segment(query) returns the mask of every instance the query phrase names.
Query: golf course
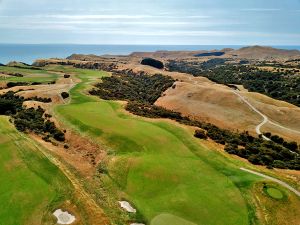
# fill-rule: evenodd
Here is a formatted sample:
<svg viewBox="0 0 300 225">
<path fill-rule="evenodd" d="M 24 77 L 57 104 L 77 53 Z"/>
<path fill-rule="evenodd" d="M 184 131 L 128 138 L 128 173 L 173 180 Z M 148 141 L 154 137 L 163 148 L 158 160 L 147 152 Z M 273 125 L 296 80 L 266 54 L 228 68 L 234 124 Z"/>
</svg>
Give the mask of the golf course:
<svg viewBox="0 0 300 225">
<path fill-rule="evenodd" d="M 99 82 L 111 77 L 111 73 L 98 70 L 81 69 L 70 66 L 48 65 L 40 69 L 0 67 L 4 73 L 22 73 L 24 77 L 8 77 L 17 81 L 43 82 L 56 80 L 56 83 L 44 85 L 40 88 L 35 85 L 29 85 L 28 88 L 35 88 L 35 96 L 49 90 L 49 96 L 60 96 L 62 91 L 68 91 L 69 97 L 61 101 L 46 103 L 28 100 L 26 104 L 36 105 L 45 107 L 59 128 L 64 131 L 66 139 L 62 142 L 56 142 L 51 139 L 40 140 L 39 133 L 19 132 L 13 124 L 15 117 L 0 115 L 0 178 L 3 183 L 0 187 L 0 224 L 10 225 L 21 224 L 57 224 L 57 219 L 52 215 L 56 211 L 69 213 L 75 220 L 74 224 L 109 224 L 113 225 L 139 223 L 150 225 L 222 225 L 247 225 L 258 224 L 265 219 L 260 215 L 276 215 L 269 220 L 273 223 L 285 221 L 287 217 L 292 221 L 297 221 L 297 205 L 300 199 L 286 188 L 269 180 L 253 171 L 265 173 L 266 171 L 230 155 L 210 140 L 203 140 L 194 137 L 195 127 L 184 125 L 170 119 L 150 118 L 135 115 L 125 110 L 126 102 L 117 100 L 105 100 L 89 93 Z M 136 213 L 131 213 L 120 207 L 118 201 L 125 201 L 132 206 Z M 79 158 L 93 154 L 96 155 L 90 165 L 87 158 Z M 26 96 L 26 90 L 14 93 Z M 6 99 L 4 94 L 3 99 L 4 104 Z M 269 176 L 275 176 L 270 171 Z"/>
<path fill-rule="evenodd" d="M 109 74 L 105 72 L 92 71 L 70 68 L 64 68 L 66 72 L 74 72 L 81 81 L 70 92 L 72 99 L 69 104 L 58 106 L 55 110 L 58 116 L 66 125 L 71 126 L 81 133 L 87 135 L 110 151 L 110 160 L 107 165 L 107 178 L 122 190 L 125 198 L 133 204 L 151 225 L 169 224 L 176 224 L 179 220 L 181 224 L 224 224 L 224 220 L 228 224 L 249 224 L 254 219 L 251 207 L 247 202 L 247 190 L 251 188 L 252 184 L 261 178 L 239 170 L 239 164 L 206 147 L 193 137 L 191 130 L 171 121 L 158 119 L 147 119 L 129 114 L 123 108 L 124 104 L 114 101 L 106 101 L 86 94 L 92 83 Z M 62 66 L 55 69 L 63 70 Z"/>
</svg>

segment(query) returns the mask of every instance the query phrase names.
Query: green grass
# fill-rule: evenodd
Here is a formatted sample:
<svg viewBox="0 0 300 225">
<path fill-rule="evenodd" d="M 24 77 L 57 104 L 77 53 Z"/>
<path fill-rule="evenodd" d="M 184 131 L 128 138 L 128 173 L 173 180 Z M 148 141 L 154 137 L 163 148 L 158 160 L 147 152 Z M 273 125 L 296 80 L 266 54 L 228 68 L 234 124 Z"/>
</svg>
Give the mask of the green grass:
<svg viewBox="0 0 300 225">
<path fill-rule="evenodd" d="M 164 213 L 157 216 L 151 221 L 151 225 L 164 225 L 168 224 L 177 225 L 197 225 L 194 223 L 192 223 L 179 217 L 175 216 L 171 214 Z"/>
<path fill-rule="evenodd" d="M 0 77 L 0 81 L 13 82 L 39 82 L 46 83 L 54 81 L 57 79 L 58 75 L 52 72 L 49 72 L 45 70 L 37 70 L 21 68 L 11 67 L 0 67 L 0 73 L 3 72 L 7 72 L 20 73 L 25 76 L 21 77 L 18 77 L 10 76 L 6 78 Z"/>
<path fill-rule="evenodd" d="M 267 193 L 272 197 L 276 199 L 282 199 L 283 197 L 283 195 L 281 191 L 275 188 L 267 188 Z"/>
<path fill-rule="evenodd" d="M 65 200 L 71 197 L 72 193 L 71 185 L 65 176 L 61 173 L 59 169 L 55 166 L 37 150 L 35 146 L 19 133 L 15 129 L 8 121 L 8 117 L 0 116 L 0 179 L 1 183 L 0 188 L 0 224 L 6 225 L 41 224 L 41 221 L 53 221 L 51 214 L 54 209 Z"/>
<path fill-rule="evenodd" d="M 264 192 L 269 196 L 272 198 L 279 200 L 283 199 L 285 196 L 281 190 L 273 186 L 268 185 L 264 187 Z"/>
<path fill-rule="evenodd" d="M 246 200 L 246 193 L 253 183 L 261 179 L 257 177 L 239 170 L 240 162 L 229 159 L 214 151 L 204 148 L 199 141 L 193 138 L 192 134 L 174 123 L 167 122 L 160 120 L 148 120 L 125 113 L 121 104 L 111 101 L 105 101 L 82 93 L 88 87 L 90 82 L 107 75 L 103 72 L 60 67 L 58 69 L 76 73 L 82 82 L 70 91 L 72 100 L 70 104 L 57 107 L 56 112 L 64 122 L 74 127 L 80 132 L 88 135 L 108 148 L 114 157 L 113 163 L 109 164 L 108 171 L 111 178 L 145 217 L 148 222 L 152 221 L 151 225 L 166 225 L 173 221 L 187 221 L 186 224 L 234 224 L 238 225 L 249 224 L 253 219 L 253 210 Z M 156 217 L 165 213 L 170 216 L 165 221 Z"/>
</svg>

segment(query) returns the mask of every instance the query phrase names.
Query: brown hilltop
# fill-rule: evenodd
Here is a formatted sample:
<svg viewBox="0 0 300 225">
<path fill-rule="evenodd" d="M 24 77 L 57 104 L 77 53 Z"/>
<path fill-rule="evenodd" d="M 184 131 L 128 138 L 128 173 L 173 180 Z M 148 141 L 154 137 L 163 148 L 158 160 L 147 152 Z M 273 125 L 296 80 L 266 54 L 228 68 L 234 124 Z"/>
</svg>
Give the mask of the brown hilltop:
<svg viewBox="0 0 300 225">
<path fill-rule="evenodd" d="M 291 50 L 279 49 L 270 47 L 260 46 L 251 46 L 247 47 L 244 47 L 237 50 L 232 51 L 226 54 L 225 57 L 233 57 L 249 59 L 267 60 L 278 59 L 282 59 L 283 60 L 292 58 L 297 57 L 295 58 L 300 57 L 300 51 L 296 50 Z"/>
</svg>

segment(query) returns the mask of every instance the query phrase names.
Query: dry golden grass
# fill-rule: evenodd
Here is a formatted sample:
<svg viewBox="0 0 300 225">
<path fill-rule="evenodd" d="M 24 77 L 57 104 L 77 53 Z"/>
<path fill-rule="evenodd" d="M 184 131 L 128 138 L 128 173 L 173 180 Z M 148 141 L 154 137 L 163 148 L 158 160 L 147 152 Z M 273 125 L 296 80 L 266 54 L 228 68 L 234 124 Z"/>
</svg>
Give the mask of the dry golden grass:
<svg viewBox="0 0 300 225">
<path fill-rule="evenodd" d="M 277 200 L 272 198 L 266 194 L 263 190 L 263 183 L 257 183 L 253 188 L 252 192 L 255 197 L 255 202 L 257 209 L 257 214 L 263 224 L 268 225 L 300 225 L 300 201 L 298 197 L 293 194 L 284 190 L 284 189 L 273 183 L 267 183 L 277 188 L 284 193 L 284 199 Z"/>
</svg>

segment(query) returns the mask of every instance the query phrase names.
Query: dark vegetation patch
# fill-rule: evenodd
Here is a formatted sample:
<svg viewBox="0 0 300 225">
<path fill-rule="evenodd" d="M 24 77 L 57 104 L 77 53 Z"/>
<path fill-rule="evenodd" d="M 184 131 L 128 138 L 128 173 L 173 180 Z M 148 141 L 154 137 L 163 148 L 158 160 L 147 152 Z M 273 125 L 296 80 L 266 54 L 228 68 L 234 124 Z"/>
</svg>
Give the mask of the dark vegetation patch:
<svg viewBox="0 0 300 225">
<path fill-rule="evenodd" d="M 10 88 L 18 86 L 29 86 L 34 85 L 32 86 L 37 85 L 41 85 L 44 83 L 38 82 L 31 82 L 33 83 L 25 82 L 9 82 L 6 84 L 7 88 Z M 53 82 L 49 82 L 48 84 L 55 84 L 55 81 L 51 81 Z"/>
<path fill-rule="evenodd" d="M 36 101 L 45 103 L 49 103 L 53 101 L 52 100 L 51 98 L 45 98 L 34 96 L 35 97 L 27 98 L 26 101 L 30 100 L 31 101 Z"/>
<path fill-rule="evenodd" d="M 171 87 L 174 81 L 173 79 L 162 75 L 148 76 L 143 74 L 133 75 L 125 75 L 115 74 L 111 77 L 102 78 L 102 82 L 95 85 L 96 89 L 91 90 L 90 93 L 107 100 L 124 100 L 129 101 L 125 109 L 136 115 L 152 118 L 168 118 L 183 124 L 200 128 L 195 131 L 194 137 L 205 139 L 209 138 L 220 144 L 224 145 L 227 152 L 248 159 L 248 161 L 254 164 L 267 166 L 269 168 L 286 168 L 300 170 L 299 146 L 293 142 L 287 142 L 279 137 L 274 137 L 271 133 L 270 136 L 275 141 L 265 141 L 261 137 L 257 138 L 252 136 L 247 132 L 238 133 L 228 130 L 222 129 L 212 124 L 193 120 L 188 117 L 183 116 L 179 113 L 154 105 L 154 103 L 162 94 L 167 88 Z"/>
<path fill-rule="evenodd" d="M 99 96 L 104 99 L 109 100 L 118 100 L 135 101 L 143 103 L 153 104 L 162 94 L 166 90 L 173 85 L 174 81 L 172 78 L 158 74 L 150 76 L 144 74 L 140 74 L 136 75 L 130 74 L 123 75 L 119 74 L 115 74 L 110 77 L 106 77 L 102 79 L 102 83 L 95 84 L 96 89 L 90 91 L 90 94 Z"/>
<path fill-rule="evenodd" d="M 251 63 L 247 60 L 240 60 L 239 64 L 244 65 L 244 64 L 248 64 Z"/>
<path fill-rule="evenodd" d="M 32 132 L 37 134 L 43 136 L 43 139 L 47 141 L 51 141 L 51 137 L 52 138 L 58 141 L 64 141 L 65 137 L 64 133 L 57 128 L 54 123 L 48 119 L 52 116 L 44 113 L 46 112 L 41 108 L 36 109 L 32 108 L 27 108 L 23 107 L 23 102 L 27 100 L 22 97 L 18 96 L 13 92 L 11 91 L 4 94 L 0 96 L 0 115 L 6 115 L 11 116 L 11 120 L 14 124 L 17 129 L 22 132 Z"/>
<path fill-rule="evenodd" d="M 227 61 L 229 60 L 226 59 L 215 58 L 213 59 L 209 59 L 209 60 L 202 63 L 202 68 L 206 70 L 213 68 L 218 65 L 222 65 Z"/>
<path fill-rule="evenodd" d="M 164 68 L 164 64 L 160 61 L 152 58 L 146 58 L 142 60 L 141 63 L 142 65 L 146 65 L 154 67 L 158 69 L 162 69 Z"/>
<path fill-rule="evenodd" d="M 194 55 L 196 57 L 200 57 L 215 56 L 221 56 L 225 54 L 225 52 L 205 52 L 207 53 L 202 53 Z"/>
<path fill-rule="evenodd" d="M 26 86 L 31 84 L 27 82 L 9 82 L 6 84 L 7 88 L 11 88 L 17 86 Z"/>
<path fill-rule="evenodd" d="M 253 66 L 239 65 L 230 65 L 222 63 L 217 63 L 213 66 L 206 67 L 207 62 L 203 63 L 195 62 L 185 62 L 169 61 L 168 67 L 170 71 L 174 71 L 188 73 L 194 76 L 204 76 L 215 82 L 223 84 L 238 84 L 243 86 L 250 91 L 261 93 L 276 99 L 286 101 L 295 105 L 300 106 L 300 77 L 295 74 L 297 70 L 287 72 L 281 70 L 273 71 L 265 71 Z"/>
<path fill-rule="evenodd" d="M 63 99 L 65 99 L 69 97 L 69 93 L 65 92 L 62 92 L 61 95 Z"/>
</svg>

